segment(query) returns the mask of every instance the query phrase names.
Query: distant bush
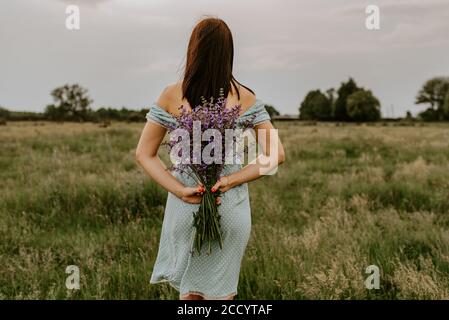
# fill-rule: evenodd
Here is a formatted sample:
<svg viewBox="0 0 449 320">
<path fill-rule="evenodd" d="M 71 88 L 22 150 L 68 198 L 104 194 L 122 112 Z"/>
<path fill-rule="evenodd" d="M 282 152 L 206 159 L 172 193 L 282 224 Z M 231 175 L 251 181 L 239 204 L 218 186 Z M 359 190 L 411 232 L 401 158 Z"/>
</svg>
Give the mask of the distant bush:
<svg viewBox="0 0 449 320">
<path fill-rule="evenodd" d="M 280 113 L 274 106 L 270 105 L 265 105 L 265 108 L 268 113 L 271 116 L 269 117 L 278 116 L 280 115 Z"/>
<path fill-rule="evenodd" d="M 53 90 L 51 94 L 55 103 L 46 107 L 45 114 L 46 118 L 50 120 L 62 121 L 66 120 L 77 121 L 90 121 L 91 111 L 90 106 L 92 102 L 88 95 L 88 90 L 77 84 L 70 85 L 66 84 Z"/>
<path fill-rule="evenodd" d="M 380 109 L 380 103 L 378 99 L 374 97 L 371 91 L 361 89 L 350 95 L 347 99 L 347 114 L 350 120 L 355 121 L 375 121 L 380 120 L 381 116 Z"/>
<path fill-rule="evenodd" d="M 102 121 L 107 120 L 123 121 L 132 122 L 141 122 L 146 120 L 145 115 L 149 111 L 145 109 L 137 110 L 131 110 L 123 107 L 120 109 L 116 109 L 103 107 L 93 112 L 98 120 Z"/>
<path fill-rule="evenodd" d="M 300 115 L 300 119 L 304 120 L 333 121 L 354 121 L 359 122 L 372 121 L 376 121 L 381 118 L 380 103 L 378 99 L 374 96 L 370 90 L 366 90 L 357 86 L 356 82 L 351 77 L 347 82 L 343 82 L 338 90 L 336 91 L 338 96 L 335 100 L 334 96 L 335 90 L 331 88 L 325 94 L 318 90 L 313 90 L 307 93 L 299 108 Z"/>
<path fill-rule="evenodd" d="M 408 122 L 412 121 L 414 121 L 417 119 L 415 119 L 410 111 L 407 111 L 406 113 L 406 117 L 403 119 L 406 121 L 410 121 Z"/>
<path fill-rule="evenodd" d="M 440 114 L 437 110 L 430 108 L 429 108 L 424 111 L 419 113 L 419 118 L 424 121 L 439 121 L 440 119 Z"/>
<path fill-rule="evenodd" d="M 1 118 L 5 120 L 9 119 L 10 115 L 10 111 L 5 108 L 1 107 L 0 108 L 0 118 Z"/>
<path fill-rule="evenodd" d="M 419 118 L 424 121 L 428 121 L 449 120 L 449 77 L 436 77 L 425 82 L 423 86 L 418 93 L 416 100 L 416 104 L 428 104 L 429 106 L 427 109 L 419 114 Z"/>
<path fill-rule="evenodd" d="M 47 119 L 43 113 L 32 112 L 12 111 L 11 110 L 9 120 L 12 121 L 42 121 Z"/>
<path fill-rule="evenodd" d="M 301 104 L 300 109 L 300 120 L 330 120 L 332 117 L 332 108 L 330 100 L 319 90 L 313 90 L 308 93 Z"/>
<path fill-rule="evenodd" d="M 82 118 L 80 118 L 59 114 L 60 110 L 54 109 L 53 106 L 47 108 L 45 113 L 33 112 L 12 111 L 8 111 L 8 117 L 0 109 L 0 117 L 6 120 L 15 121 L 87 121 L 97 123 L 105 121 L 117 121 L 138 122 L 142 122 L 146 120 L 145 115 L 149 111 L 145 109 L 139 110 L 131 110 L 124 108 L 120 109 L 102 108 L 96 111 L 94 110 L 90 110 L 85 113 Z"/>
<path fill-rule="evenodd" d="M 356 92 L 361 89 L 357 85 L 355 81 L 351 77 L 347 82 L 341 83 L 340 87 L 337 91 L 338 96 L 333 107 L 333 116 L 334 120 L 341 121 L 346 121 L 350 120 L 349 117 L 347 107 L 347 100 L 350 95 Z"/>
</svg>

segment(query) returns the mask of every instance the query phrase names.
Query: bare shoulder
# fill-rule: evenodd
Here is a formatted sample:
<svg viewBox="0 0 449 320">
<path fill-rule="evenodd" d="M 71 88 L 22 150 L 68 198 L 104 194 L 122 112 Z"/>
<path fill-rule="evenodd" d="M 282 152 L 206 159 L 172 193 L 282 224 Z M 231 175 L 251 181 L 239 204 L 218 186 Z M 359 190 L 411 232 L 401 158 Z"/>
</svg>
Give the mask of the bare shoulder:
<svg viewBox="0 0 449 320">
<path fill-rule="evenodd" d="M 256 95 L 252 92 L 243 86 L 241 85 L 239 86 L 240 100 L 241 104 L 244 111 L 253 106 L 257 99 Z"/>
<path fill-rule="evenodd" d="M 180 94 L 181 90 L 181 84 L 179 83 L 174 83 L 168 85 L 164 88 L 157 101 L 157 104 L 166 111 L 171 112 L 173 108 L 179 101 Z"/>
<path fill-rule="evenodd" d="M 166 86 L 159 97 L 156 103 L 162 108 L 166 111 L 173 113 L 177 113 L 178 107 L 182 104 L 188 104 L 188 102 L 182 100 L 182 82 L 177 82 Z M 245 111 L 252 106 L 253 106 L 257 99 L 255 94 L 248 89 L 241 85 L 239 85 L 238 88 L 240 96 L 240 103 L 242 106 L 242 110 Z M 236 92 L 232 96 L 231 101 L 235 101 L 236 104 L 237 102 Z"/>
</svg>

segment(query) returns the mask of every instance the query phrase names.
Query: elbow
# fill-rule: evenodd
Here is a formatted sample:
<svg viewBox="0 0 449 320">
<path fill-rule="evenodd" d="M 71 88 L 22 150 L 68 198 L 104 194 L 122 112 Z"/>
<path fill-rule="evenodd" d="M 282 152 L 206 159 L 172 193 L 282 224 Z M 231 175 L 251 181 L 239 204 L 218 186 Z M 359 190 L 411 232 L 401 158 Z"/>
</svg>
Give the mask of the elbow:
<svg viewBox="0 0 449 320">
<path fill-rule="evenodd" d="M 282 147 L 280 151 L 279 149 L 278 156 L 278 165 L 280 165 L 284 163 L 285 161 L 285 153 Z"/>
<path fill-rule="evenodd" d="M 279 154 L 278 157 L 278 165 L 280 165 L 284 163 L 285 161 L 285 155 L 283 152 Z"/>
<path fill-rule="evenodd" d="M 142 150 L 138 148 L 137 148 L 135 153 L 135 157 L 136 163 L 142 166 L 146 161 L 151 160 L 156 157 L 158 156 L 150 154 L 145 150 Z"/>
<path fill-rule="evenodd" d="M 144 153 L 139 149 L 140 148 L 136 149 L 135 155 L 135 159 L 137 164 L 141 165 L 142 161 L 143 163 Z"/>
</svg>

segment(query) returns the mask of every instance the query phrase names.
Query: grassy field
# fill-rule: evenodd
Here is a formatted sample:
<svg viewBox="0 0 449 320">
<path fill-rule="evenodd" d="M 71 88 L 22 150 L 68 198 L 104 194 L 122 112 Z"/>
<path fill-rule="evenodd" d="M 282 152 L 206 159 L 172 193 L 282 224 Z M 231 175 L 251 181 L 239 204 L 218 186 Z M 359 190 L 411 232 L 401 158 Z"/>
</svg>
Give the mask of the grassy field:
<svg viewBox="0 0 449 320">
<path fill-rule="evenodd" d="M 265 177 L 250 185 L 253 224 L 251 237 L 242 266 L 238 299 L 449 299 L 449 125 L 407 126 L 337 126 L 333 124 L 304 125 L 297 123 L 281 123 L 278 127 L 286 149 L 286 162 L 275 176 Z M 168 285 L 149 285 L 149 277 L 157 251 L 166 193 L 152 182 L 135 163 L 134 151 L 143 124 L 114 124 L 106 129 L 94 124 L 9 123 L 0 129 L 0 299 L 177 299 L 178 293 Z M 79 266 L 81 273 L 81 290 L 67 291 L 65 267 L 72 264 Z M 364 284 L 366 267 L 373 264 L 380 266 L 380 290 L 367 290 Z"/>
</svg>

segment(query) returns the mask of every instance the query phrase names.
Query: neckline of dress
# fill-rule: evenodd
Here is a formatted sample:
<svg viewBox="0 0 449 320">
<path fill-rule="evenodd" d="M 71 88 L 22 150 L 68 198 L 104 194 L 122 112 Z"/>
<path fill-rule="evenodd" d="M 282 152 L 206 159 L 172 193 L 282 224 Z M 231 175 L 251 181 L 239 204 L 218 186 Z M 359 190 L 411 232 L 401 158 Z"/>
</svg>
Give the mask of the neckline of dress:
<svg viewBox="0 0 449 320">
<path fill-rule="evenodd" d="M 237 119 L 239 119 L 249 112 L 249 111 L 261 102 L 261 100 L 257 98 L 256 98 L 255 102 L 249 107 L 241 114 L 239 115 Z M 174 115 L 171 113 L 165 110 L 155 102 L 153 102 L 154 107 L 155 106 L 163 112 L 167 114 L 172 118 L 175 119 Z"/>
</svg>

